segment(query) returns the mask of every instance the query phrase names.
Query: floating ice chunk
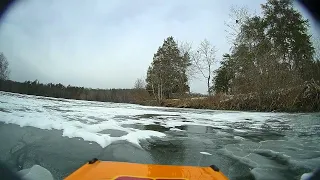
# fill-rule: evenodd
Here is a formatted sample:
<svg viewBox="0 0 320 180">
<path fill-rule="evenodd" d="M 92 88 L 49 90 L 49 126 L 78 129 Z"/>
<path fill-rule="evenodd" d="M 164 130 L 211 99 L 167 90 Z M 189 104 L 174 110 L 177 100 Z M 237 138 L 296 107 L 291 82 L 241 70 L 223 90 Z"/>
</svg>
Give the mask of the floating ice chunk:
<svg viewBox="0 0 320 180">
<path fill-rule="evenodd" d="M 314 174 L 312 173 L 305 173 L 301 176 L 301 180 L 306 180 L 310 179 L 310 177 Z"/>
<path fill-rule="evenodd" d="M 242 140 L 240 141 L 245 140 L 245 138 L 238 136 L 234 136 L 234 139 L 238 140 Z"/>
<path fill-rule="evenodd" d="M 140 143 L 139 145 L 140 140 L 145 139 L 147 139 L 153 137 L 161 137 L 159 138 L 166 136 L 165 134 L 160 132 L 148 130 L 138 130 L 140 131 L 132 132 L 131 132 L 126 135 L 120 137 L 120 139 L 125 140 L 134 144 L 140 147 Z"/>
<path fill-rule="evenodd" d="M 19 175 L 25 180 L 52 180 L 54 179 L 50 171 L 43 167 L 38 165 L 33 165 L 31 168 L 25 169 L 18 171 L 18 175 Z"/>
<path fill-rule="evenodd" d="M 213 155 L 207 152 L 200 152 L 201 154 L 206 155 Z"/>
<path fill-rule="evenodd" d="M 234 132 L 247 132 L 247 130 L 239 129 L 234 129 Z"/>
<path fill-rule="evenodd" d="M 65 129 L 63 132 L 63 136 L 71 138 L 78 137 L 80 137 L 84 139 L 82 140 L 88 141 L 92 141 L 97 143 L 102 147 L 104 148 L 105 147 L 112 143 L 112 142 L 117 139 L 114 138 L 109 136 L 109 134 L 100 134 L 89 132 L 83 129 L 76 128 L 72 128 L 70 127 L 69 129 Z"/>
<path fill-rule="evenodd" d="M 185 131 L 177 128 L 170 128 L 171 131 Z"/>
</svg>

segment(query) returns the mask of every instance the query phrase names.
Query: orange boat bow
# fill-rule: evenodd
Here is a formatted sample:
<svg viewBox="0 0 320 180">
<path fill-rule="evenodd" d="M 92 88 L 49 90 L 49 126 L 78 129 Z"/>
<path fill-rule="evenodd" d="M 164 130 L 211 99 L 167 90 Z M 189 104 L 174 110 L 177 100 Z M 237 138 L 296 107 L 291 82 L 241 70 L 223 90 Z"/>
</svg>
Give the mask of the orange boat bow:
<svg viewBox="0 0 320 180">
<path fill-rule="evenodd" d="M 88 163 L 87 163 L 71 174 L 65 180 L 104 180 L 108 179 L 113 180 L 227 180 L 227 177 L 214 166 L 210 167 L 183 166 L 164 165 L 143 164 L 120 162 L 115 162 L 94 160 Z"/>
</svg>

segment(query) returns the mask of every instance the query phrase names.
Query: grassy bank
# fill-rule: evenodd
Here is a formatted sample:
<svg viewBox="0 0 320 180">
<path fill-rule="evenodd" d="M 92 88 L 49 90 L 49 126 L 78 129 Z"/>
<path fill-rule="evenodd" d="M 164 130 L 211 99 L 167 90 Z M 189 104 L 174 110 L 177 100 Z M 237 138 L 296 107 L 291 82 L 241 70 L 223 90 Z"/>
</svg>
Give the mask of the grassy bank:
<svg viewBox="0 0 320 180">
<path fill-rule="evenodd" d="M 168 107 L 186 108 L 205 109 L 230 110 L 262 111 L 266 111 L 268 112 L 272 111 L 287 112 L 320 112 L 320 86 L 315 83 L 306 83 L 306 84 L 289 89 L 281 90 L 276 91 L 267 93 L 257 93 L 233 95 L 217 94 L 213 96 L 207 97 L 192 98 L 174 99 L 170 99 L 164 100 L 160 103 L 153 101 L 143 102 L 142 105 L 158 105 Z"/>
</svg>

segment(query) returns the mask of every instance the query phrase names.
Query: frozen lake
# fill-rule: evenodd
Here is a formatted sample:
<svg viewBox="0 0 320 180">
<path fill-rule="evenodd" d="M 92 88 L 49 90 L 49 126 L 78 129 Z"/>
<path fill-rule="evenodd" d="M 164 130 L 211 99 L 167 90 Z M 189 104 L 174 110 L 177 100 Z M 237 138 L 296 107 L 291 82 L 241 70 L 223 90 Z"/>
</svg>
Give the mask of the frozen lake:
<svg viewBox="0 0 320 180">
<path fill-rule="evenodd" d="M 303 173 L 309 172 L 319 167 L 320 163 L 320 113 L 304 114 L 271 113 L 203 110 L 151 107 L 127 104 L 81 101 L 42 97 L 0 92 L 0 160 L 15 171 L 30 167 L 37 164 L 49 170 L 53 175 L 55 179 L 62 179 L 78 168 L 87 161 L 95 157 L 102 160 L 146 163 L 207 166 L 214 164 L 231 179 L 299 179 Z M 201 159 L 201 152 L 207 152 L 213 155 Z"/>
</svg>

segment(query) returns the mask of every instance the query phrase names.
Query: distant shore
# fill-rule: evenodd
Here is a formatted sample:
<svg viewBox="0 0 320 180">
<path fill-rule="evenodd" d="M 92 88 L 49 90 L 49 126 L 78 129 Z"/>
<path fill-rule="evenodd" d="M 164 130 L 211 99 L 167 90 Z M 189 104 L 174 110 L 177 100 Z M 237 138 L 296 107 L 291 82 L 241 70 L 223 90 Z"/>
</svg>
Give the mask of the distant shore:
<svg viewBox="0 0 320 180">
<path fill-rule="evenodd" d="M 268 93 L 261 94 L 257 93 L 230 95 L 221 93 L 210 96 L 195 96 L 191 95 L 182 97 L 177 97 L 169 99 L 164 99 L 159 102 L 152 97 L 145 89 L 108 89 L 104 90 L 100 89 L 92 89 L 80 87 L 67 86 L 50 84 L 47 85 L 35 82 L 32 83 L 28 82 L 21 83 L 13 81 L 1 81 L 0 86 L 1 91 L 24 94 L 58 98 L 81 100 L 106 102 L 125 103 L 137 104 L 149 106 L 156 106 L 169 107 L 202 109 L 225 110 L 254 111 L 269 112 L 320 112 L 320 86 L 314 82 L 309 82 L 299 86 L 293 87 L 289 89 L 283 89 Z"/>
</svg>

